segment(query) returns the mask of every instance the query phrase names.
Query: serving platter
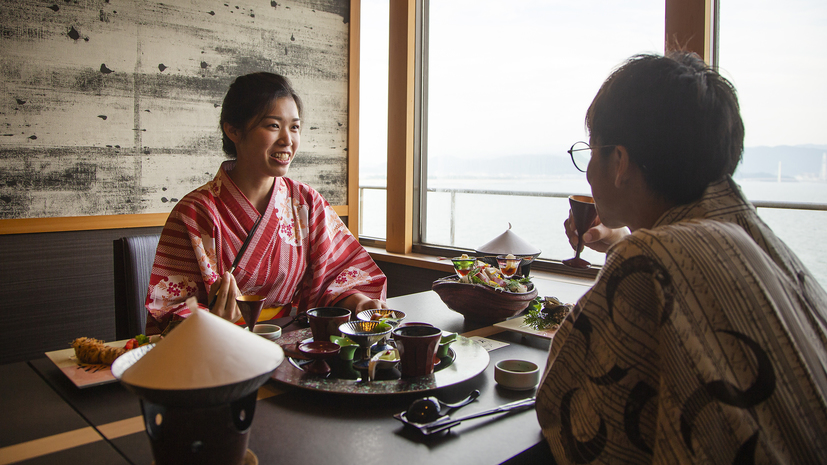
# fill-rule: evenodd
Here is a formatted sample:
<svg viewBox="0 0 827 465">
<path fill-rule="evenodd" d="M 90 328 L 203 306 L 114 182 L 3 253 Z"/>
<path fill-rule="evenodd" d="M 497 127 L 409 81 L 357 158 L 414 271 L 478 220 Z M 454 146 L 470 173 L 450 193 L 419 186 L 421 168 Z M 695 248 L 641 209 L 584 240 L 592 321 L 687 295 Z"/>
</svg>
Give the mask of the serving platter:
<svg viewBox="0 0 827 465">
<path fill-rule="evenodd" d="M 540 330 L 535 329 L 525 323 L 525 316 L 520 316 L 500 322 L 494 324 L 493 326 L 527 335 L 535 336 L 547 339 L 552 339 L 559 328 Z"/>
<path fill-rule="evenodd" d="M 86 364 L 79 362 L 75 356 L 74 349 L 70 348 L 48 352 L 44 354 L 80 389 L 116 382 L 117 380 L 112 373 L 110 365 L 100 364 Z M 121 341 L 106 342 L 106 345 L 114 347 L 124 347 L 128 340 L 119 340 Z"/>
<path fill-rule="evenodd" d="M 305 372 L 300 368 L 302 362 L 289 356 L 276 370 L 270 378 L 279 382 L 305 389 L 343 394 L 365 395 L 390 394 L 400 394 L 430 391 L 462 382 L 477 376 L 487 368 L 490 358 L 487 351 L 478 343 L 466 337 L 458 336 L 455 342 L 451 344 L 448 357 L 444 358 L 436 365 L 434 374 L 413 378 L 403 378 L 397 379 L 393 376 L 388 379 L 379 379 L 372 381 L 363 381 L 360 376 L 357 380 L 335 376 L 336 371 L 330 376 L 324 377 Z M 311 337 L 310 329 L 306 328 L 284 334 L 277 342 L 284 348 L 286 353 L 296 352 L 290 347 Z M 337 360 L 333 362 L 346 363 Z"/>
</svg>

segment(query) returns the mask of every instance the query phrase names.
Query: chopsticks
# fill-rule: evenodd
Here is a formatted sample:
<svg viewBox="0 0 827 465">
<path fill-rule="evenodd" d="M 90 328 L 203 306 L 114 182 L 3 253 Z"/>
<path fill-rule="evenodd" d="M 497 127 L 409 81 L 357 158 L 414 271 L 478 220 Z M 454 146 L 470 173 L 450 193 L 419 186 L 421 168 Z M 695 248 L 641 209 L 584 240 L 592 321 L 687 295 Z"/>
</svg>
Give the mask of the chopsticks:
<svg viewBox="0 0 827 465">
<path fill-rule="evenodd" d="M 257 221 L 254 224 L 249 233 L 238 252 L 235 258 L 229 271 L 231 275 L 239 263 L 250 243 L 252 238 L 264 215 L 265 214 L 261 214 Z M 208 307 L 210 310 L 214 306 L 217 299 L 218 290 L 209 303 Z"/>
</svg>

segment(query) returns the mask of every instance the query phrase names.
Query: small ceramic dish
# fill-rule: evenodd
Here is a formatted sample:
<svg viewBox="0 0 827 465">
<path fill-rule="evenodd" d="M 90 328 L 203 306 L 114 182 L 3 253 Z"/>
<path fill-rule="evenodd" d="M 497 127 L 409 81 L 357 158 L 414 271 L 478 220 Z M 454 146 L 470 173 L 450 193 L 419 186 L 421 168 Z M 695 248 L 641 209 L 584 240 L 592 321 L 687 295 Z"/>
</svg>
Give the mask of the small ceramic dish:
<svg viewBox="0 0 827 465">
<path fill-rule="evenodd" d="M 498 362 L 495 366 L 495 372 L 494 377 L 496 382 L 503 387 L 512 390 L 529 390 L 533 389 L 538 385 L 540 377 L 539 366 L 533 362 L 522 360 L 511 359 Z"/>
<path fill-rule="evenodd" d="M 258 335 L 272 341 L 274 341 L 280 337 L 282 333 L 282 330 L 280 326 L 268 324 L 256 324 L 254 328 L 253 332 Z"/>
<path fill-rule="evenodd" d="M 391 348 L 377 353 L 370 359 L 368 367 L 369 368 L 368 381 L 376 379 L 376 375 L 375 374 L 377 369 L 393 369 L 400 361 L 400 355 L 397 349 Z"/>
<path fill-rule="evenodd" d="M 337 355 L 341 349 L 340 345 L 327 341 L 316 341 L 305 343 L 298 345 L 298 350 L 305 356 L 313 361 L 304 368 L 306 372 L 318 375 L 327 376 L 331 371 L 331 367 L 327 364 L 325 360 Z"/>
<path fill-rule="evenodd" d="M 441 339 L 439 344 L 437 348 L 436 357 L 440 358 L 447 357 L 449 348 L 450 345 L 457 340 L 458 333 L 453 332 L 443 331 Z"/>
<path fill-rule="evenodd" d="M 331 342 L 335 343 L 341 347 L 339 354 L 339 358 L 343 360 L 351 360 L 354 358 L 355 352 L 359 347 L 359 344 L 346 337 L 342 336 L 331 336 L 330 338 Z"/>
<path fill-rule="evenodd" d="M 373 321 L 377 320 L 387 322 L 395 327 L 406 317 L 405 312 L 397 310 L 387 309 L 371 309 L 362 311 L 357 314 L 357 318 L 362 321 Z"/>
</svg>

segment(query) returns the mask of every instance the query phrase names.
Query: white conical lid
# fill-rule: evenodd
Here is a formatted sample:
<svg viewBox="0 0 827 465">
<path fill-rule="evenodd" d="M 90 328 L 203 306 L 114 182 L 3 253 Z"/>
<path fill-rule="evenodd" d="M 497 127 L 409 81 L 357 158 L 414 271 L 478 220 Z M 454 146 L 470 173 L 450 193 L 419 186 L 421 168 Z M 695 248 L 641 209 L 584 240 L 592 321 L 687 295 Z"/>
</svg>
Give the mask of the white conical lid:
<svg viewBox="0 0 827 465">
<path fill-rule="evenodd" d="M 275 370 L 285 357 L 279 345 L 244 329 L 207 311 L 191 306 L 192 314 L 124 372 L 121 379 L 128 384 L 149 389 L 168 390 L 196 389 L 223 386 L 242 382 Z"/>
<path fill-rule="evenodd" d="M 527 255 L 532 255 L 539 254 L 540 250 L 528 243 L 511 230 L 510 222 L 507 230 L 492 240 L 476 249 L 480 253 L 496 255 L 502 254 Z"/>
</svg>

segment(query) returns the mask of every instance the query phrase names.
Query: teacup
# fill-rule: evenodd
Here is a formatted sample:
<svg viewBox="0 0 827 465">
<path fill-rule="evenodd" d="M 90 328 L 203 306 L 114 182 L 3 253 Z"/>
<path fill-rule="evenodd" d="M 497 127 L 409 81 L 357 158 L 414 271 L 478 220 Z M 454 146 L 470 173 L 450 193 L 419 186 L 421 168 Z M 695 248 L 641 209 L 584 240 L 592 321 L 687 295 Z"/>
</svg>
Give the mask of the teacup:
<svg viewBox="0 0 827 465">
<path fill-rule="evenodd" d="M 411 325 L 395 328 L 392 333 L 401 357 L 399 368 L 404 377 L 414 377 L 432 374 L 434 370 L 434 361 L 437 347 L 442 337 L 442 330 L 433 326 L 419 325 Z"/>
<path fill-rule="evenodd" d="M 424 322 L 419 322 L 413 321 L 415 322 L 404 322 L 399 325 L 399 327 L 416 326 L 433 326 L 433 324 Z"/>
<path fill-rule="evenodd" d="M 351 311 L 347 309 L 338 307 L 318 307 L 307 311 L 307 315 L 308 321 L 314 341 L 330 341 L 330 336 L 341 336 L 342 334 L 338 326 L 350 320 Z"/>
<path fill-rule="evenodd" d="M 276 325 L 266 324 L 258 324 L 254 326 L 253 332 L 269 340 L 274 341 L 280 337 L 282 333 L 282 328 Z"/>
<path fill-rule="evenodd" d="M 531 361 L 511 359 L 498 362 L 495 366 L 495 372 L 494 377 L 496 382 L 505 388 L 513 390 L 528 390 L 533 389 L 538 385 L 540 376 L 539 366 Z"/>
</svg>

